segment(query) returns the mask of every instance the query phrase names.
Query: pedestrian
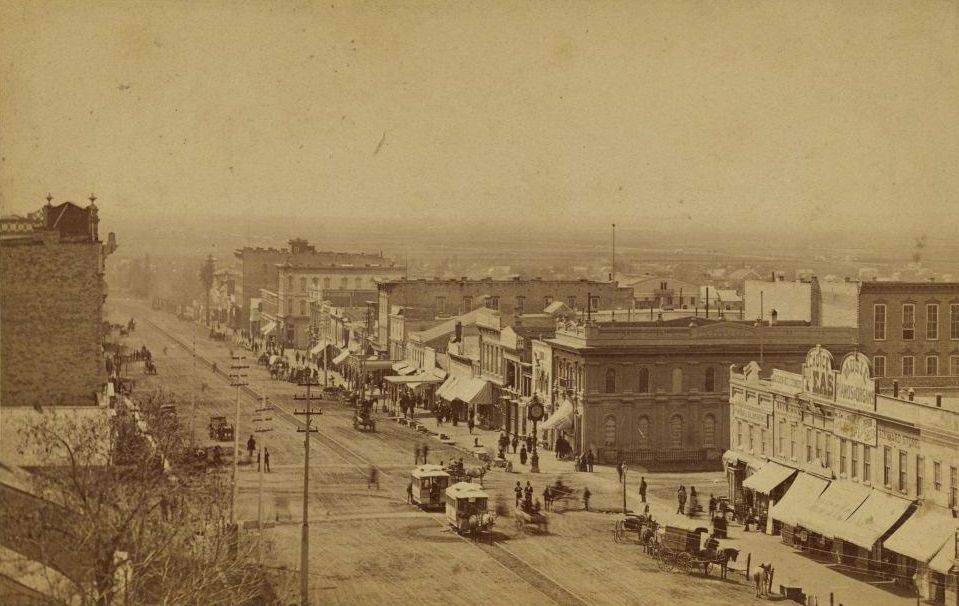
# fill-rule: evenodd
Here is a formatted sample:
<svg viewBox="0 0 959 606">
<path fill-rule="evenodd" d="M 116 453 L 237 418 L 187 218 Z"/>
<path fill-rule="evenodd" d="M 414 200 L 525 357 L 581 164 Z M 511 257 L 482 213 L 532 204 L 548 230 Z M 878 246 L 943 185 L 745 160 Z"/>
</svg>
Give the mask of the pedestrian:
<svg viewBox="0 0 959 606">
<path fill-rule="evenodd" d="M 715 518 L 716 506 L 716 500 L 713 494 L 709 494 L 708 509 L 710 519 Z"/>
<path fill-rule="evenodd" d="M 468 420 L 468 425 L 469 433 L 472 434 L 475 425 L 473 417 L 471 416 Z"/>
<path fill-rule="evenodd" d="M 589 512 L 589 501 L 591 494 L 588 487 L 584 487 L 583 495 L 583 499 L 585 511 Z"/>
<path fill-rule="evenodd" d="M 380 487 L 378 477 L 378 471 L 376 467 L 371 465 L 369 470 L 368 483 L 368 490 L 374 484 L 379 491 Z"/>
<path fill-rule="evenodd" d="M 549 485 L 547 484 L 544 489 L 543 494 L 543 498 L 546 511 L 550 511 L 551 505 L 551 493 Z"/>
<path fill-rule="evenodd" d="M 527 481 L 526 485 L 524 488 L 524 496 L 527 500 L 531 500 L 533 492 L 533 488 L 531 485 L 530 481 Z"/>
<path fill-rule="evenodd" d="M 423 464 L 427 464 L 428 462 L 427 458 L 429 449 L 428 445 L 424 444 L 422 448 L 422 452 Z"/>
<path fill-rule="evenodd" d="M 523 494 L 523 490 L 521 486 L 520 481 L 517 481 L 514 488 L 515 498 L 515 507 L 518 507 L 522 498 Z"/>
<path fill-rule="evenodd" d="M 264 447 L 264 462 L 265 470 L 268 474 L 271 471 L 270 466 L 270 454 L 268 450 L 268 448 Z"/>
<path fill-rule="evenodd" d="M 623 479 L 623 472 L 625 463 L 621 460 L 617 465 L 617 469 L 619 478 L 619 482 L 622 483 Z"/>
<path fill-rule="evenodd" d="M 586 460 L 589 472 L 593 472 L 594 456 L 592 449 L 591 448 L 587 450 Z"/>
<path fill-rule="evenodd" d="M 258 450 L 257 453 L 257 471 L 259 472 L 261 469 L 261 454 Z"/>
<path fill-rule="evenodd" d="M 516 454 L 519 440 L 518 439 L 517 435 L 514 434 L 511 442 L 512 450 L 513 454 Z"/>
<path fill-rule="evenodd" d="M 412 504 L 413 496 L 413 483 L 411 479 L 408 483 L 407 488 L 407 492 L 408 504 Z"/>
<path fill-rule="evenodd" d="M 526 465 L 527 461 L 527 450 L 525 444 L 521 447 L 520 454 L 520 462 L 522 465 Z"/>
<path fill-rule="evenodd" d="M 421 452 L 421 448 L 419 444 L 417 444 L 414 449 L 414 465 L 419 464 L 420 456 Z"/>
<path fill-rule="evenodd" d="M 247 449 L 249 454 L 248 459 L 252 462 L 253 453 L 256 448 L 256 443 L 255 439 L 252 434 L 251 434 L 247 442 Z"/>
<path fill-rule="evenodd" d="M 642 503 L 646 503 L 647 484 L 644 477 L 641 477 L 639 488 L 639 493 Z"/>
<path fill-rule="evenodd" d="M 677 497 L 678 505 L 677 514 L 683 514 L 686 501 L 686 491 L 684 486 L 680 485 L 677 491 Z"/>
</svg>

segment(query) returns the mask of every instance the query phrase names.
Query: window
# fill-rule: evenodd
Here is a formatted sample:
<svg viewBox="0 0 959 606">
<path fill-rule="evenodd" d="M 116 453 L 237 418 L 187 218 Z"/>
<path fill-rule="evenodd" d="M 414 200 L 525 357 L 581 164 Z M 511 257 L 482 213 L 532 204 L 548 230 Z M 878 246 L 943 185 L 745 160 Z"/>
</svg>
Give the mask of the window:
<svg viewBox="0 0 959 606">
<path fill-rule="evenodd" d="M 522 314 L 525 310 L 525 296 L 516 296 L 515 301 L 515 313 Z"/>
<path fill-rule="evenodd" d="M 567 299 L 567 304 L 570 309 L 575 309 L 576 305 L 576 297 L 574 296 L 569 296 Z"/>
<path fill-rule="evenodd" d="M 348 277 L 341 277 L 340 283 L 341 289 L 345 290 L 349 288 L 348 281 Z"/>
<path fill-rule="evenodd" d="M 839 470 L 840 474 L 847 474 L 847 445 L 846 440 L 840 438 L 839 445 L 839 453 L 840 457 L 839 466 Z"/>
<path fill-rule="evenodd" d="M 939 366 L 938 364 L 939 360 L 938 356 L 934 355 L 926 356 L 926 376 L 938 376 L 939 372 Z"/>
<path fill-rule="evenodd" d="M 777 451 L 780 457 L 785 455 L 784 446 L 785 420 L 780 419 L 778 426 L 778 435 L 777 433 L 778 443 Z"/>
<path fill-rule="evenodd" d="M 907 453 L 903 451 L 899 451 L 899 460 L 898 489 L 904 493 L 907 489 Z"/>
<path fill-rule="evenodd" d="M 673 415 L 670 421 L 670 448 L 676 450 L 682 449 L 683 445 L 684 422 L 682 416 L 678 415 Z"/>
<path fill-rule="evenodd" d="M 307 285 L 307 280 L 304 276 L 299 279 L 299 290 L 302 292 L 306 291 Z"/>
<path fill-rule="evenodd" d="M 331 278 L 329 277 L 324 277 L 323 281 L 323 285 L 324 289 L 328 289 L 327 290 L 331 288 Z"/>
<path fill-rule="evenodd" d="M 952 355 L 954 356 L 950 356 L 950 375 L 955 376 L 959 376 L 959 356 Z"/>
<path fill-rule="evenodd" d="M 604 420 L 604 445 L 607 447 L 615 446 L 616 442 L 616 418 L 612 415 L 607 415 Z"/>
<path fill-rule="evenodd" d="M 683 390 L 683 372 L 681 368 L 674 368 L 672 372 L 672 393 L 681 393 Z"/>
<path fill-rule="evenodd" d="M 742 422 L 741 421 L 737 421 L 737 446 L 742 447 L 743 443 Z"/>
<path fill-rule="evenodd" d="M 812 462 L 813 458 L 813 437 L 811 429 L 807 428 L 806 431 L 806 462 Z"/>
<path fill-rule="evenodd" d="M 638 419 L 637 426 L 637 431 L 639 436 L 638 443 L 638 447 L 641 449 L 649 449 L 650 445 L 649 434 L 649 419 L 647 416 L 643 416 Z"/>
<path fill-rule="evenodd" d="M 354 282 L 354 288 L 357 289 L 361 289 L 363 284 L 363 282 L 362 277 L 355 277 Z"/>
<path fill-rule="evenodd" d="M 616 389 L 616 371 L 611 368 L 606 371 L 605 378 L 605 393 L 615 393 Z"/>
<path fill-rule="evenodd" d="M 910 355 L 902 356 L 902 376 L 914 376 L 914 357 Z"/>
<path fill-rule="evenodd" d="M 311 281 L 312 288 L 314 288 L 314 289 L 318 287 L 318 278 L 314 277 Z"/>
<path fill-rule="evenodd" d="M 499 307 L 499 296 L 489 296 L 486 301 L 486 308 L 497 310 Z"/>
<path fill-rule="evenodd" d="M 715 369 L 712 367 L 708 367 L 705 372 L 704 391 L 711 392 L 715 391 Z"/>
<path fill-rule="evenodd" d="M 833 440 L 829 434 L 824 434 L 825 448 L 825 467 L 832 468 L 833 463 L 834 459 L 833 454 Z"/>
<path fill-rule="evenodd" d="M 883 454 L 883 482 L 885 486 L 890 487 L 891 483 L 891 471 L 892 453 L 890 447 L 884 447 Z"/>
<path fill-rule="evenodd" d="M 957 483 L 959 483 L 959 470 L 955 467 L 950 467 L 950 490 L 949 507 L 954 509 L 959 507 L 959 502 L 957 502 Z"/>
<path fill-rule="evenodd" d="M 435 303 L 436 310 L 436 314 L 441 315 L 446 315 L 446 297 L 442 296 L 437 296 Z"/>
<path fill-rule="evenodd" d="M 294 287 L 294 280 L 292 276 L 288 276 L 287 279 L 287 289 L 288 291 L 292 291 Z"/>
<path fill-rule="evenodd" d="M 763 427 L 759 429 L 760 437 L 760 451 L 762 455 L 766 455 L 767 449 L 766 431 Z"/>
<path fill-rule="evenodd" d="M 885 340 L 886 336 L 886 304 L 874 304 L 874 340 Z"/>
<path fill-rule="evenodd" d="M 553 301 L 553 297 L 550 295 L 545 295 L 544 298 L 543 305 L 544 309 L 550 305 Z"/>
<path fill-rule="evenodd" d="M 473 302 L 471 296 L 463 296 L 463 308 L 464 313 L 472 310 Z"/>
<path fill-rule="evenodd" d="M 596 311 L 600 308 L 600 296 L 594 296 L 589 298 L 589 304 L 590 310 Z"/>
<path fill-rule="evenodd" d="M 924 490 L 924 457 L 918 456 L 916 458 L 916 497 L 922 497 Z"/>
<path fill-rule="evenodd" d="M 790 457 L 792 460 L 796 460 L 796 453 L 797 439 L 796 432 L 797 434 L 797 429 L 796 425 L 790 425 Z"/>
<path fill-rule="evenodd" d="M 864 482 L 871 482 L 871 457 L 872 447 L 863 444 L 863 474 L 862 478 Z"/>
<path fill-rule="evenodd" d="M 915 335 L 915 304 L 903 304 L 902 309 L 902 340 L 913 340 Z"/>
<path fill-rule="evenodd" d="M 886 374 L 886 356 L 874 356 L 873 361 L 873 373 L 874 377 L 884 377 Z"/>
<path fill-rule="evenodd" d="M 299 313 L 302 317 L 306 315 L 306 305 L 305 301 L 301 300 L 299 303 Z"/>
<path fill-rule="evenodd" d="M 858 457 L 859 445 L 855 442 L 850 442 L 850 477 L 854 479 L 858 478 Z"/>
<path fill-rule="evenodd" d="M 647 393 L 650 391 L 649 386 L 649 372 L 648 368 L 642 367 L 639 371 L 639 389 L 638 389 L 640 393 Z"/>
<path fill-rule="evenodd" d="M 823 437 L 821 432 L 817 430 L 815 437 L 815 451 L 816 459 L 823 462 L 823 454 L 822 441 Z"/>
<path fill-rule="evenodd" d="M 748 438 L 749 442 L 748 444 L 748 448 L 750 452 L 754 452 L 755 448 L 754 439 L 754 433 L 752 424 L 747 424 L 748 434 Z"/>
<path fill-rule="evenodd" d="M 934 480 L 934 491 L 941 491 L 942 485 L 942 473 L 941 464 L 938 460 L 933 462 Z"/>
<path fill-rule="evenodd" d="M 950 339 L 959 339 L 959 304 L 950 304 Z"/>
<path fill-rule="evenodd" d="M 715 438 L 716 422 L 715 416 L 711 414 L 706 414 L 703 419 L 703 448 L 715 448 L 716 446 Z"/>
<path fill-rule="evenodd" d="M 926 339 L 931 340 L 938 340 L 938 314 L 939 308 L 938 304 L 926 304 Z"/>
</svg>

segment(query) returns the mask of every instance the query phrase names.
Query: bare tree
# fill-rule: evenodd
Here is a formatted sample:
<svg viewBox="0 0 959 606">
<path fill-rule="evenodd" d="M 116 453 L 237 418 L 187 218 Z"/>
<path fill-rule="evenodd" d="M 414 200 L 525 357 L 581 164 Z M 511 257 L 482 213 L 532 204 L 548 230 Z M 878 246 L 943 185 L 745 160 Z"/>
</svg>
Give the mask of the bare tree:
<svg viewBox="0 0 959 606">
<path fill-rule="evenodd" d="M 226 524 L 230 490 L 221 472 L 196 465 L 196 455 L 187 448 L 166 394 L 158 392 L 144 400 L 141 412 L 120 412 L 110 421 L 45 413 L 40 421 L 23 434 L 22 439 L 43 454 L 44 462 L 32 475 L 33 500 L 5 504 L 0 513 L 1 523 L 35 559 L 60 570 L 68 569 L 82 604 L 272 604 L 272 590 L 261 567 L 255 565 L 254 545 L 244 541 L 237 529 Z M 136 429 L 144 421 L 150 430 L 146 435 Z"/>
</svg>

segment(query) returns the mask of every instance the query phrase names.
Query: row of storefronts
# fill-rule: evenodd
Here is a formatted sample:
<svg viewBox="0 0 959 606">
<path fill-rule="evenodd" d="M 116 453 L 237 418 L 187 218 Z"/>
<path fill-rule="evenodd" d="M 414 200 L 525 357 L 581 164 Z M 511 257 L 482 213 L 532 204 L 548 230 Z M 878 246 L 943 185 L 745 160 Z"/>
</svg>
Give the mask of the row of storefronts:
<svg viewBox="0 0 959 606">
<path fill-rule="evenodd" d="M 859 352 L 849 353 L 835 369 L 831 353 L 819 346 L 809 351 L 801 374 L 774 370 L 767 375 L 755 362 L 730 371 L 730 448 L 723 456 L 728 482 L 730 500 L 739 518 L 770 534 L 778 534 L 786 544 L 835 565 L 916 589 L 925 600 L 952 606 L 959 604 L 956 563 L 959 555 L 959 517 L 957 513 L 957 467 L 959 463 L 959 410 L 953 400 L 918 401 L 911 396 L 877 394 L 867 358 Z"/>
</svg>

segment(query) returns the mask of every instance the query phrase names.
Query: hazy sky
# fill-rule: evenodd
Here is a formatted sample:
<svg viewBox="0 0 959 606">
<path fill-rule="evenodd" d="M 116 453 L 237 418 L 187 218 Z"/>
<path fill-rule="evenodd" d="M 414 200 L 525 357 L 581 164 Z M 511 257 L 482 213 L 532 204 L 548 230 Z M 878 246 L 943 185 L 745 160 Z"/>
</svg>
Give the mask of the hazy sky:
<svg viewBox="0 0 959 606">
<path fill-rule="evenodd" d="M 0 198 L 5 213 L 38 209 L 49 190 L 59 200 L 97 194 L 105 221 L 125 221 L 142 215 L 186 222 L 208 212 L 256 217 L 292 214 L 331 215 L 483 226 L 533 221 L 564 228 L 573 225 L 703 229 L 744 224 L 746 232 L 770 225 L 783 232 L 811 228 L 858 231 L 863 222 L 876 222 L 885 233 L 947 235 L 959 226 L 959 2 L 533 2 L 142 2 L 6 2 L 1 3 Z"/>
</svg>

